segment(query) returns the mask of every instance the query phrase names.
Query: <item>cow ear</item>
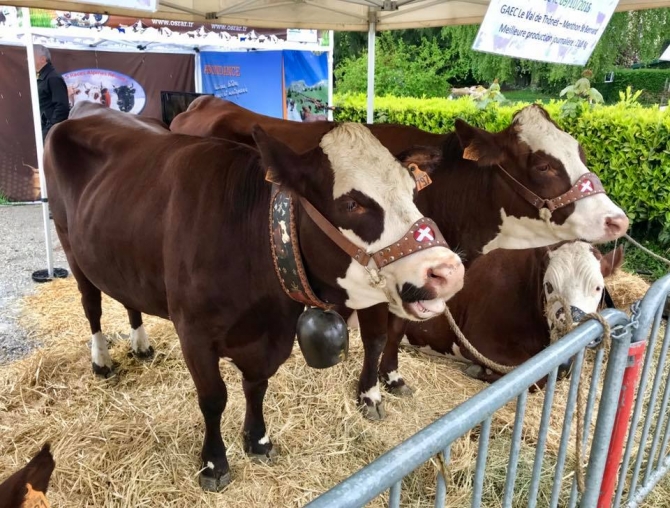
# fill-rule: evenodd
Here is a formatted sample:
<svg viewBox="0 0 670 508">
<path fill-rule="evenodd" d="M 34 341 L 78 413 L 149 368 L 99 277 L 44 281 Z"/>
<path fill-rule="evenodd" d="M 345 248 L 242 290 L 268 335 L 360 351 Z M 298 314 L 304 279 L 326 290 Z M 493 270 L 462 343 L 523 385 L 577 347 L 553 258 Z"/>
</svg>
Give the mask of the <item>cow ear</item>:
<svg viewBox="0 0 670 508">
<path fill-rule="evenodd" d="M 306 190 L 316 173 L 316 167 L 313 151 L 302 154 L 297 154 L 289 147 L 264 131 L 258 124 L 252 128 L 252 135 L 260 153 L 263 165 L 266 170 L 266 180 L 289 188 L 301 195 L 305 195 Z"/>
<path fill-rule="evenodd" d="M 601 272 L 603 277 L 607 277 L 615 273 L 623 264 L 624 258 L 623 246 L 619 246 L 617 249 L 613 250 L 606 254 L 602 256 L 600 260 Z"/>
<path fill-rule="evenodd" d="M 397 155 L 397 158 L 404 166 L 409 168 L 413 164 L 415 165 L 421 170 L 429 174 L 433 174 L 439 166 L 442 160 L 442 150 L 436 147 L 426 146 L 414 146 L 404 151 Z"/>
<path fill-rule="evenodd" d="M 488 166 L 498 164 L 502 161 L 502 147 L 498 146 L 498 139 L 496 135 L 475 127 L 460 119 L 456 119 L 455 124 L 455 130 L 463 151 L 463 158 L 477 162 L 481 166 Z"/>
</svg>

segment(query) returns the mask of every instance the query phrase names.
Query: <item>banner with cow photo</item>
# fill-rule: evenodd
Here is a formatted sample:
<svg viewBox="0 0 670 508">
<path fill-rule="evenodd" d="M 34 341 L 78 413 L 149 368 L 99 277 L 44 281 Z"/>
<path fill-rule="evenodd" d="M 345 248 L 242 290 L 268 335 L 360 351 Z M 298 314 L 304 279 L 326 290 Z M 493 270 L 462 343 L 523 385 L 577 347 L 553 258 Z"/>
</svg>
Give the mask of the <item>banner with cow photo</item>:
<svg viewBox="0 0 670 508">
<path fill-rule="evenodd" d="M 304 122 L 327 120 L 328 95 L 329 85 L 328 56 L 327 52 L 293 51 L 283 51 L 284 61 L 285 97 L 286 112 L 285 119 Z"/>
<path fill-rule="evenodd" d="M 238 104 L 243 107 L 258 113 L 283 119 L 282 58 L 282 51 L 255 51 L 253 52 L 201 52 L 201 69 L 203 93 L 211 94 Z"/>
<path fill-rule="evenodd" d="M 161 119 L 161 91 L 195 92 L 195 56 L 186 54 L 141 53 L 124 53 L 51 49 L 52 60 L 55 68 L 66 79 L 71 105 L 84 100 L 98 103 L 115 110 Z M 0 194 L 14 201 L 32 201 L 40 198 L 37 174 L 33 168 L 37 166 L 26 47 L 0 46 L 0 117 L 6 121 L 0 122 Z"/>
</svg>

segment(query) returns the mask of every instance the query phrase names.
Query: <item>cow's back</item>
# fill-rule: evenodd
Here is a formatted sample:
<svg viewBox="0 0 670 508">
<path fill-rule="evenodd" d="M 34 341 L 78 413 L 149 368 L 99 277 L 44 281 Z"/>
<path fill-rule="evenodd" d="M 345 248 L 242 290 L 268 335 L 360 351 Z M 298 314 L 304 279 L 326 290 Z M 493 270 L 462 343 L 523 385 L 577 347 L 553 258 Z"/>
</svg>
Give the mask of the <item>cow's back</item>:
<svg viewBox="0 0 670 508">
<path fill-rule="evenodd" d="M 186 111 L 176 116 L 170 126 L 172 132 L 205 137 L 214 137 L 232 140 L 252 146 L 254 142 L 251 133 L 254 125 L 260 125 L 266 132 L 279 139 L 300 154 L 317 147 L 322 136 L 337 124 L 329 121 L 318 121 L 306 123 L 275 118 L 250 111 L 232 102 L 211 96 L 202 96 L 194 100 Z M 441 146 L 445 139 L 445 135 L 429 133 L 415 127 L 396 124 L 367 124 L 371 131 L 390 152 L 396 155 L 414 146 Z"/>
<path fill-rule="evenodd" d="M 178 255 L 182 246 L 220 236 L 223 215 L 214 214 L 213 207 L 225 198 L 230 203 L 235 194 L 226 181 L 227 175 L 240 173 L 258 155 L 248 147 L 232 145 L 226 141 L 187 136 L 157 130 L 132 121 L 122 112 L 102 112 L 72 118 L 55 126 L 45 146 L 45 171 L 54 221 L 67 253 L 71 254 L 87 278 L 102 291 L 127 306 L 151 314 L 167 318 L 166 268 L 171 262 L 169 256 Z M 110 266 L 124 278 L 123 282 L 107 277 L 104 271 Z M 194 231 L 195 238 L 174 238 L 187 231 Z M 198 255 L 205 255 L 201 245 Z M 211 264 L 224 262 L 216 258 Z"/>
</svg>

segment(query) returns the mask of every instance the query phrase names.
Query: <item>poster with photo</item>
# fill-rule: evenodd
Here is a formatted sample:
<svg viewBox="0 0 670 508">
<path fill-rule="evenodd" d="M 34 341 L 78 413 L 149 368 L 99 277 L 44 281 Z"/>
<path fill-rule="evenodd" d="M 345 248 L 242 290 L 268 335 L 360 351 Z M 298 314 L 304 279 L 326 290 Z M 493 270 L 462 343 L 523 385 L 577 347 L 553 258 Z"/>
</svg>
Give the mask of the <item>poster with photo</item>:
<svg viewBox="0 0 670 508">
<path fill-rule="evenodd" d="M 328 94 L 329 83 L 328 78 L 328 55 L 324 52 L 319 53 L 304 51 L 284 51 L 285 106 L 286 110 L 285 119 L 304 122 L 327 120 Z"/>
<path fill-rule="evenodd" d="M 283 118 L 282 95 L 282 51 L 258 51 L 256 52 L 202 52 L 200 57 L 203 92 L 235 103 L 254 112 L 279 118 Z"/>
<path fill-rule="evenodd" d="M 136 80 L 122 73 L 105 69 L 81 69 L 62 74 L 68 89 L 68 95 L 71 107 L 81 101 L 95 102 L 115 110 L 127 113 L 140 114 L 146 105 L 146 94 L 144 89 Z"/>
</svg>

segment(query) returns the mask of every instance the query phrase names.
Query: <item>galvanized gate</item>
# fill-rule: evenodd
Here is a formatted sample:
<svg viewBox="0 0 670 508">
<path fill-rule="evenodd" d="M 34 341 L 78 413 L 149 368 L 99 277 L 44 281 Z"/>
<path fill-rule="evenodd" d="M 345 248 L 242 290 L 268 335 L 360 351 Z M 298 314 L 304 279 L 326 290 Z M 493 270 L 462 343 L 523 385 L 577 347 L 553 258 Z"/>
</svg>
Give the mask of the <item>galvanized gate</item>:
<svg viewBox="0 0 670 508">
<path fill-rule="evenodd" d="M 616 487 L 615 507 L 620 506 L 624 490 L 629 493 L 626 506 L 635 507 L 670 468 L 670 456 L 667 452 L 670 439 L 670 421 L 662 428 L 670 400 L 670 391 L 665 360 L 670 344 L 670 335 L 667 330 L 658 356 L 654 354 L 664 306 L 670 287 L 670 274 L 654 284 L 642 301 L 634 305 L 631 319 L 621 311 L 607 310 L 602 313 L 612 330 L 609 352 L 599 347 L 593 359 L 590 374 L 580 376 L 587 350 L 602 339 L 603 326 L 596 321 L 586 322 L 533 358 L 409 438 L 308 504 L 309 508 L 337 507 L 358 508 L 388 491 L 388 506 L 401 506 L 402 483 L 405 478 L 427 461 L 436 458 L 441 467 L 436 479 L 434 506 L 444 508 L 449 476 L 447 472 L 452 444 L 474 428 L 479 430 L 478 450 L 470 503 L 472 507 L 482 506 L 482 493 L 485 480 L 491 423 L 496 411 L 512 401 L 516 401 L 516 412 L 502 502 L 503 506 L 558 506 L 603 508 L 611 506 Z M 544 378 L 546 382 L 543 406 L 530 484 L 515 487 L 528 389 Z M 582 383 L 588 383 L 588 393 L 583 411 L 581 450 L 588 450 L 588 460 L 585 466 L 584 492 L 578 493 L 577 471 L 566 484 L 569 445 L 576 418 L 580 378 Z M 550 468 L 544 467 L 545 449 L 556 386 L 563 381 L 570 384 L 556 463 Z M 548 468 L 553 480 L 550 499 L 538 500 L 539 480 Z M 647 353 L 638 392 L 647 395 L 637 398 L 632 423 L 628 426 L 643 352 L 648 341 Z M 569 380 L 557 380 L 558 366 L 574 357 L 572 374 Z M 654 364 L 656 369 L 651 389 L 647 391 L 647 379 Z M 662 401 L 657 400 L 662 383 L 664 387 Z M 658 418 L 651 414 L 660 403 Z M 625 436 L 629 436 L 624 453 L 623 449 Z M 583 451 L 580 463 L 587 461 Z M 618 474 L 622 454 L 623 466 Z M 653 434 L 651 445 L 645 445 Z M 630 461 L 637 450 L 635 462 Z M 573 468 L 578 459 L 573 456 Z M 640 418 L 644 409 L 647 417 Z"/>
</svg>

